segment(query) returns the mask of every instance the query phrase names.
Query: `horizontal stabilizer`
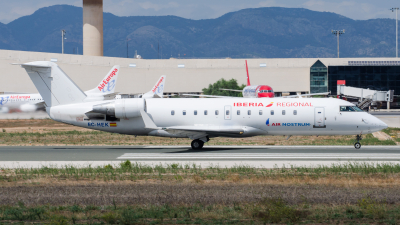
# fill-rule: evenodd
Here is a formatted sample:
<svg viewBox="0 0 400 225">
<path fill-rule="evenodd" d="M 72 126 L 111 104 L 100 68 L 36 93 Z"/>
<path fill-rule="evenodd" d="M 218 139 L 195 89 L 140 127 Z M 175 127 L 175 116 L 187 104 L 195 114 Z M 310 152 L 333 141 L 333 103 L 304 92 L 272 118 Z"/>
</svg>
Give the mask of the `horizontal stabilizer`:
<svg viewBox="0 0 400 225">
<path fill-rule="evenodd" d="M 33 62 L 22 64 L 21 65 L 27 72 L 48 107 L 67 104 L 71 104 L 83 102 L 86 96 L 80 88 L 60 69 L 58 65 L 52 62 L 44 61 L 36 61 L 38 62 Z"/>
</svg>

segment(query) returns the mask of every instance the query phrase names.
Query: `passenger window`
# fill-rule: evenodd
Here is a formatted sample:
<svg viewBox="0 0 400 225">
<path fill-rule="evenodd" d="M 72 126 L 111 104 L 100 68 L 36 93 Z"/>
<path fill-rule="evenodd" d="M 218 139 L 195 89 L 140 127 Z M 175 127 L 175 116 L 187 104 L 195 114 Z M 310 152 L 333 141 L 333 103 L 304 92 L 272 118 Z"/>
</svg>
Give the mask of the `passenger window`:
<svg viewBox="0 0 400 225">
<path fill-rule="evenodd" d="M 194 115 L 197 115 L 197 110 L 194 110 Z"/>
<path fill-rule="evenodd" d="M 248 110 L 248 115 L 251 115 L 251 110 Z"/>
<path fill-rule="evenodd" d="M 274 115 L 274 110 L 271 110 L 270 114 L 273 115 Z"/>
<path fill-rule="evenodd" d="M 207 115 L 208 113 L 208 111 L 206 110 L 204 110 L 204 115 Z"/>
<path fill-rule="evenodd" d="M 259 112 L 259 115 L 263 115 L 263 111 L 261 109 Z"/>
<path fill-rule="evenodd" d="M 226 110 L 226 115 L 229 115 L 230 114 L 229 110 Z"/>
<path fill-rule="evenodd" d="M 186 115 L 186 110 L 183 110 L 183 115 Z"/>
<path fill-rule="evenodd" d="M 237 110 L 237 115 L 240 115 L 240 110 Z"/>
<path fill-rule="evenodd" d="M 215 110 L 215 115 L 219 115 L 219 111 L 217 110 Z"/>
<path fill-rule="evenodd" d="M 293 113 L 293 115 L 297 115 L 297 110 L 294 110 Z"/>
<path fill-rule="evenodd" d="M 174 115 L 175 113 L 175 111 L 173 110 L 171 110 L 171 115 Z"/>
<path fill-rule="evenodd" d="M 285 115 L 286 114 L 284 109 L 283 111 L 282 109 L 282 115 Z"/>
</svg>

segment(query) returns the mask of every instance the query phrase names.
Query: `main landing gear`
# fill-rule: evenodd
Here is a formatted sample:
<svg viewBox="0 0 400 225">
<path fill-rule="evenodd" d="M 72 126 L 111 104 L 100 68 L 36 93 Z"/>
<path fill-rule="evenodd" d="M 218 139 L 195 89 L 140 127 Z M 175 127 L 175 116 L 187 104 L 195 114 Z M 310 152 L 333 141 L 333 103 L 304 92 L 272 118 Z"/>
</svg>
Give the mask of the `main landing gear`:
<svg viewBox="0 0 400 225">
<path fill-rule="evenodd" d="M 357 135 L 356 137 L 356 141 L 354 145 L 354 146 L 356 149 L 360 149 L 361 147 L 360 140 L 362 140 L 362 136 L 361 135 Z"/>
<path fill-rule="evenodd" d="M 202 140 L 198 139 L 195 139 L 197 140 L 193 140 L 191 143 L 191 146 L 193 150 L 195 150 L 202 149 L 204 145 L 204 142 Z"/>
</svg>

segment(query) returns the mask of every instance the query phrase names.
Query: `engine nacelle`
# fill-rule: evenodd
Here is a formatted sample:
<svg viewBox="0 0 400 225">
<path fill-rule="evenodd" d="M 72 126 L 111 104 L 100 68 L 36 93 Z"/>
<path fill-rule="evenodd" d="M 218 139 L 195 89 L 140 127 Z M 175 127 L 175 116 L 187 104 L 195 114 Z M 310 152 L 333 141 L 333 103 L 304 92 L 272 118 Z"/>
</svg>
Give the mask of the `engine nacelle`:
<svg viewBox="0 0 400 225">
<path fill-rule="evenodd" d="M 141 115 L 140 110 L 145 110 L 145 99 L 139 98 L 133 98 L 129 99 L 117 99 L 115 102 L 115 117 L 118 118 L 129 118 L 140 117 Z"/>
<path fill-rule="evenodd" d="M 126 119 L 129 118 L 140 117 L 141 115 L 140 110 L 145 110 L 145 99 L 141 98 L 132 98 L 130 99 L 117 99 L 114 101 L 115 102 L 98 105 L 93 106 L 93 112 L 100 113 L 110 116 L 113 116 L 117 118 L 122 118 Z"/>
</svg>

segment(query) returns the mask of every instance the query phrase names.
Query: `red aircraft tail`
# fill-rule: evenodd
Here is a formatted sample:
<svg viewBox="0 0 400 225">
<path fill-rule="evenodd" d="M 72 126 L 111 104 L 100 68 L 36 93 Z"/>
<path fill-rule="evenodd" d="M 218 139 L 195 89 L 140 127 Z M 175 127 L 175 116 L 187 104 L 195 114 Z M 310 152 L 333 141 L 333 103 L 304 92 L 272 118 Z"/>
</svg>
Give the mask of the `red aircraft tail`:
<svg viewBox="0 0 400 225">
<path fill-rule="evenodd" d="M 250 86 L 250 81 L 248 67 L 247 60 L 245 60 L 246 64 L 247 78 L 247 86 Z"/>
</svg>

